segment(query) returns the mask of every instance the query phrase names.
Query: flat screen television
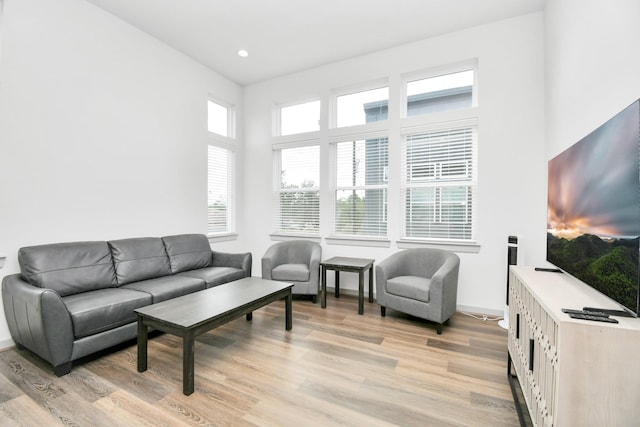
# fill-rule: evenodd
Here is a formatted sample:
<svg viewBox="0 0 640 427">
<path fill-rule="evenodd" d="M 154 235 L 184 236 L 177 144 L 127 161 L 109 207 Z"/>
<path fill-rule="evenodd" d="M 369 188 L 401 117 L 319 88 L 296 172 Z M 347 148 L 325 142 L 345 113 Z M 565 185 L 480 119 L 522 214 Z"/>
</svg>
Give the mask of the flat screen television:
<svg viewBox="0 0 640 427">
<path fill-rule="evenodd" d="M 620 310 L 636 316 L 640 314 L 640 267 L 639 263 L 640 221 L 640 101 L 639 99 L 582 139 L 548 162 L 547 261 L 599 291 L 617 303 L 608 308 Z"/>
</svg>

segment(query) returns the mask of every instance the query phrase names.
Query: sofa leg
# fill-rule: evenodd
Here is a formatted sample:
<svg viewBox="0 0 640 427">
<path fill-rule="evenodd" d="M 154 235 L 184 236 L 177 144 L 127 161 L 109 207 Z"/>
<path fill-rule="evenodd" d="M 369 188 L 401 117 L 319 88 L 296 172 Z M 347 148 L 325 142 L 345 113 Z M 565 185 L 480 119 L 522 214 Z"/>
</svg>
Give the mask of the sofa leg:
<svg viewBox="0 0 640 427">
<path fill-rule="evenodd" d="M 247 321 L 251 321 L 252 319 L 252 312 L 250 312 L 246 314 L 246 319 Z"/>
<path fill-rule="evenodd" d="M 443 324 L 441 323 L 437 323 L 436 326 L 437 333 L 439 336 L 442 332 Z"/>
<path fill-rule="evenodd" d="M 57 366 L 55 366 L 53 368 L 55 375 L 59 377 L 63 376 L 67 374 L 71 371 L 72 363 L 68 362 Z"/>
<path fill-rule="evenodd" d="M 381 315 L 382 317 L 386 316 L 386 307 L 382 306 L 381 307 Z"/>
<path fill-rule="evenodd" d="M 313 304 L 316 304 L 318 300 L 318 298 L 317 293 L 316 295 L 312 295 L 312 300 Z"/>
</svg>

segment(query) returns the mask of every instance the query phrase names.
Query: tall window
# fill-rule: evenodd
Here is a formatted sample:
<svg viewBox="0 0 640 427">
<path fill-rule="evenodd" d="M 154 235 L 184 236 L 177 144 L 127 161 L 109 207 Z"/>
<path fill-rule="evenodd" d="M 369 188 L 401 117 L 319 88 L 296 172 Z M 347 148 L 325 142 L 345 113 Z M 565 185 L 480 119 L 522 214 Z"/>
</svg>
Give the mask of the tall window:
<svg viewBox="0 0 640 427">
<path fill-rule="evenodd" d="M 335 215 L 334 234 L 339 235 L 370 236 L 386 236 L 387 230 L 388 143 L 387 137 L 335 143 L 336 180 L 335 197 Z"/>
<path fill-rule="evenodd" d="M 235 232 L 234 215 L 234 183 L 235 157 L 233 152 L 227 149 L 209 145 L 208 148 L 208 234 L 220 234 Z"/>
<path fill-rule="evenodd" d="M 279 178 L 277 186 L 275 206 L 277 206 L 275 229 L 277 233 L 304 234 L 317 235 L 319 231 L 319 205 L 320 201 L 319 192 L 320 171 L 319 164 L 319 145 L 299 147 L 275 150 L 275 159 L 278 164 Z"/>
<path fill-rule="evenodd" d="M 405 139 L 402 152 L 402 171 L 404 219 L 404 234 L 406 238 L 450 240 L 471 240 L 475 239 L 474 220 L 474 213 L 476 194 L 476 175 L 475 168 L 476 158 L 475 127 L 470 126 L 408 135 Z"/>
</svg>

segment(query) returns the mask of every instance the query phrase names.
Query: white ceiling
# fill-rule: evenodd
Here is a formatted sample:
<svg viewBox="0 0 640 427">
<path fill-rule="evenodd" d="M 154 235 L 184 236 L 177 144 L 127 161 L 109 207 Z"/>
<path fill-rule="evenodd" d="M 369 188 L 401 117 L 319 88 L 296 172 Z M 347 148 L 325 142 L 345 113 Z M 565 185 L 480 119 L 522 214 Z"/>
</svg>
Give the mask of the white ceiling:
<svg viewBox="0 0 640 427">
<path fill-rule="evenodd" d="M 482 24 L 542 10 L 545 0 L 87 0 L 157 38 L 231 80 L 244 85 L 395 46 Z M 250 57 L 240 58 L 237 54 L 238 49 L 247 49 Z"/>
</svg>

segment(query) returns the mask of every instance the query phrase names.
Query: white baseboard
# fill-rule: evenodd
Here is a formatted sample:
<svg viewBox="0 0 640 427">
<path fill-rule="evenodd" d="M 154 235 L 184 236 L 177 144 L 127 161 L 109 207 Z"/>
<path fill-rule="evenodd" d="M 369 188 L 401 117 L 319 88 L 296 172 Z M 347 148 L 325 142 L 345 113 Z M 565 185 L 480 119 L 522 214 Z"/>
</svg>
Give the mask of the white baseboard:
<svg viewBox="0 0 640 427">
<path fill-rule="evenodd" d="M 8 350 L 9 349 L 15 347 L 15 342 L 11 339 L 8 339 L 0 341 L 0 351 Z"/>
</svg>

